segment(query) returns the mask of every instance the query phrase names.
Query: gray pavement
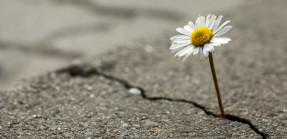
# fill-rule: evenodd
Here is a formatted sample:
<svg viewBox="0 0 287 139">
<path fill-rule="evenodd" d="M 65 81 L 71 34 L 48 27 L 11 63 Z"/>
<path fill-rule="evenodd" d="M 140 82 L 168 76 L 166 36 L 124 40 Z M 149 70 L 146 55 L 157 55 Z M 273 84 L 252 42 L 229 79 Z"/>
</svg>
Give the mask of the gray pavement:
<svg viewBox="0 0 287 139">
<path fill-rule="evenodd" d="M 283 0 L 276 1 L 259 1 L 247 2 L 235 8 L 221 11 L 225 20 L 231 19 L 233 28 L 227 35 L 232 38 L 232 42 L 215 50 L 214 56 L 215 64 L 223 101 L 227 115 L 227 119 L 220 118 L 218 106 L 209 66 L 207 60 L 199 61 L 199 57 L 195 56 L 183 63 L 173 57 L 168 48 L 170 44 L 169 37 L 175 33 L 175 27 L 185 24 L 187 14 L 172 12 L 170 21 L 165 17 L 159 20 L 156 14 L 149 18 L 143 10 L 133 12 L 142 18 L 134 19 L 138 16 L 126 14 L 126 12 L 118 13 L 114 18 L 125 15 L 129 18 L 125 20 L 133 20 L 131 28 L 136 28 L 142 21 L 144 28 L 139 36 L 132 34 L 124 41 L 116 36 L 129 27 L 124 20 L 117 22 L 122 22 L 116 33 L 114 28 L 107 32 L 98 33 L 104 36 L 115 34 L 116 43 L 119 47 L 111 47 L 94 56 L 92 46 L 78 43 L 91 52 L 76 50 L 79 60 L 72 65 L 63 65 L 59 64 L 59 68 L 46 74 L 24 80 L 13 86 L 12 90 L 0 92 L 0 137 L 5 138 L 139 138 L 190 138 L 194 137 L 235 138 L 285 138 L 287 134 L 287 93 L 286 40 L 287 30 L 285 26 L 287 19 L 287 13 L 283 10 L 287 3 Z M 64 51 L 57 53 L 51 50 L 57 47 L 51 47 L 51 49 L 44 48 L 30 49 L 27 53 L 31 54 L 35 51 L 42 56 L 51 52 L 56 55 L 50 57 L 56 58 L 67 54 L 62 62 L 65 63 L 70 60 L 70 52 Z M 68 4 L 73 5 L 77 4 L 87 8 L 90 4 L 73 1 L 64 1 L 58 5 Z M 73 37 L 79 38 L 64 32 L 58 33 L 67 37 L 63 44 L 69 47 L 68 41 L 74 41 Z M 108 5 L 105 1 L 98 1 L 103 7 L 104 18 L 111 18 L 109 12 L 104 12 Z M 5 50 L 9 50 L 6 45 L 22 46 L 23 43 L 7 43 L 0 44 Z M 117 3 L 119 8 L 130 5 Z M 165 26 L 156 32 L 157 26 Z M 44 5 L 55 3 L 39 2 Z M 69 43 L 77 48 L 77 43 Z M 132 5 L 136 3 L 125 0 Z M 148 19 L 153 23 L 145 23 Z M 30 47 L 24 43 L 23 47 Z M 93 44 L 99 48 L 100 44 Z M 47 44 L 38 42 L 34 44 Z M 143 2 L 140 6 L 148 3 Z M 188 15 L 195 18 L 195 15 Z"/>
<path fill-rule="evenodd" d="M 221 0 L 217 2 L 210 0 L 203 2 L 192 2 L 188 0 L 182 0 L 178 2 L 171 0 L 148 0 L 137 2 L 133 0 L 69 0 L 0 0 L 0 86 L 1 90 L 5 90 L 13 88 L 13 84 L 24 78 L 28 78 L 34 76 L 59 68 L 79 60 L 84 60 L 121 46 L 127 46 L 142 40 L 153 39 L 161 34 L 163 31 L 172 29 L 179 25 L 178 23 L 185 23 L 187 19 L 194 19 L 200 14 L 207 14 L 211 11 L 221 11 L 230 9 L 239 5 L 241 2 L 237 0 Z M 206 7 L 201 9 L 197 8 L 202 6 Z M 150 30 L 157 30 L 152 32 Z"/>
</svg>

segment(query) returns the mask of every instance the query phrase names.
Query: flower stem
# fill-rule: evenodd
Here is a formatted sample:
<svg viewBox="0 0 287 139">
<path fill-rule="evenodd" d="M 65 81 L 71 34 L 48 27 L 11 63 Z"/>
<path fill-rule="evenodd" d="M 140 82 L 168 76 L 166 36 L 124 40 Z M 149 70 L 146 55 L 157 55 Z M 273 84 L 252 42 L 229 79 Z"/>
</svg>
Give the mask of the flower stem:
<svg viewBox="0 0 287 139">
<path fill-rule="evenodd" d="M 216 74 L 214 66 L 212 52 L 209 52 L 209 60 L 212 73 L 215 87 L 217 95 L 218 102 L 221 113 L 221 115 L 223 118 L 227 118 L 226 117 L 222 103 L 221 98 L 220 91 L 218 85 Z"/>
</svg>

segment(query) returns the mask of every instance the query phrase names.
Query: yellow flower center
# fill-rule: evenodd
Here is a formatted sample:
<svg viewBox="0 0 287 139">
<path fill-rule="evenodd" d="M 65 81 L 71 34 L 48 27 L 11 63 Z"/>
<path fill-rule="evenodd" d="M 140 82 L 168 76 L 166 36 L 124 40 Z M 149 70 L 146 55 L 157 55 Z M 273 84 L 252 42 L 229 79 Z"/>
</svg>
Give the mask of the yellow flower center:
<svg viewBox="0 0 287 139">
<path fill-rule="evenodd" d="M 201 46 L 208 42 L 212 39 L 213 35 L 212 31 L 207 27 L 202 26 L 194 30 L 191 34 L 190 39 L 193 45 L 197 46 Z"/>
</svg>

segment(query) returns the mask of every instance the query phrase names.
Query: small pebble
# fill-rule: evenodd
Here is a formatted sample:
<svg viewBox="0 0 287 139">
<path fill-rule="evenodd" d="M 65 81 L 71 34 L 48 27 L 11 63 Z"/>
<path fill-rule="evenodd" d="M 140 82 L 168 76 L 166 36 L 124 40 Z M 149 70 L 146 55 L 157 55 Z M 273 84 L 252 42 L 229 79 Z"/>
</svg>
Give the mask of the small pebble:
<svg viewBox="0 0 287 139">
<path fill-rule="evenodd" d="M 87 86 L 86 89 L 90 91 L 94 88 L 91 86 Z"/>
<path fill-rule="evenodd" d="M 138 124 L 132 125 L 136 128 L 140 128 L 140 125 Z"/>
<path fill-rule="evenodd" d="M 96 96 L 94 94 L 89 94 L 91 95 L 88 97 L 93 98 Z"/>
<path fill-rule="evenodd" d="M 17 114 L 17 117 L 21 117 L 24 116 L 24 113 L 20 112 Z"/>
<path fill-rule="evenodd" d="M 194 84 L 199 84 L 200 82 L 200 80 L 199 79 L 193 78 L 192 81 Z"/>
<path fill-rule="evenodd" d="M 149 45 L 145 46 L 145 51 L 148 52 L 152 52 L 153 51 L 153 47 Z"/>
<path fill-rule="evenodd" d="M 102 133 L 100 134 L 105 134 L 106 132 L 104 129 L 100 131 Z"/>
<path fill-rule="evenodd" d="M 244 115 L 248 115 L 248 114 L 247 110 L 246 112 L 243 112 L 240 114 Z"/>
<path fill-rule="evenodd" d="M 136 95 L 141 94 L 141 91 L 137 88 L 131 88 L 130 90 L 129 88 L 129 93 L 134 94 L 138 94 Z"/>
<path fill-rule="evenodd" d="M 39 115 L 34 115 L 31 117 L 36 118 L 41 118 L 43 116 Z"/>
<path fill-rule="evenodd" d="M 158 127 L 158 123 L 154 122 L 152 122 L 151 126 L 152 124 L 152 127 Z"/>
<path fill-rule="evenodd" d="M 88 127 L 88 124 L 82 122 L 78 125 L 81 127 L 85 127 L 84 128 Z"/>
<path fill-rule="evenodd" d="M 279 118 L 283 120 L 287 120 L 287 116 L 284 114 L 279 114 Z"/>
</svg>

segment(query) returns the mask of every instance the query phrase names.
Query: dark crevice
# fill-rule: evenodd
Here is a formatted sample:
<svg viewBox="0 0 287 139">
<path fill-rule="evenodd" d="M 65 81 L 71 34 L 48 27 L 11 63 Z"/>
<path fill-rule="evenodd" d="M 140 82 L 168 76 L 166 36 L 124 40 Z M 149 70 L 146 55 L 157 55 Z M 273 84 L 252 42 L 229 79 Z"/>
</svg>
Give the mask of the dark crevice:
<svg viewBox="0 0 287 139">
<path fill-rule="evenodd" d="M 221 118 L 221 115 L 216 114 L 210 111 L 205 107 L 195 102 L 189 100 L 181 99 L 174 99 L 166 97 L 151 97 L 147 96 L 145 91 L 142 87 L 136 86 L 131 85 L 130 83 L 124 80 L 98 71 L 97 69 L 90 66 L 74 65 L 69 67 L 61 69 L 56 71 L 56 73 L 60 74 L 61 73 L 68 73 L 70 76 L 77 77 L 77 76 L 86 78 L 90 77 L 94 75 L 102 76 L 107 79 L 113 81 L 120 83 L 123 87 L 127 89 L 136 88 L 140 90 L 141 92 L 141 97 L 144 99 L 151 101 L 158 101 L 163 100 L 173 102 L 181 102 L 191 104 L 196 107 L 204 111 L 206 115 L 210 115 L 217 118 Z M 261 131 L 248 120 L 234 115 L 226 114 L 226 119 L 232 121 L 239 122 L 243 124 L 247 124 L 253 131 L 262 136 L 263 139 L 270 138 L 268 134 Z"/>
</svg>

